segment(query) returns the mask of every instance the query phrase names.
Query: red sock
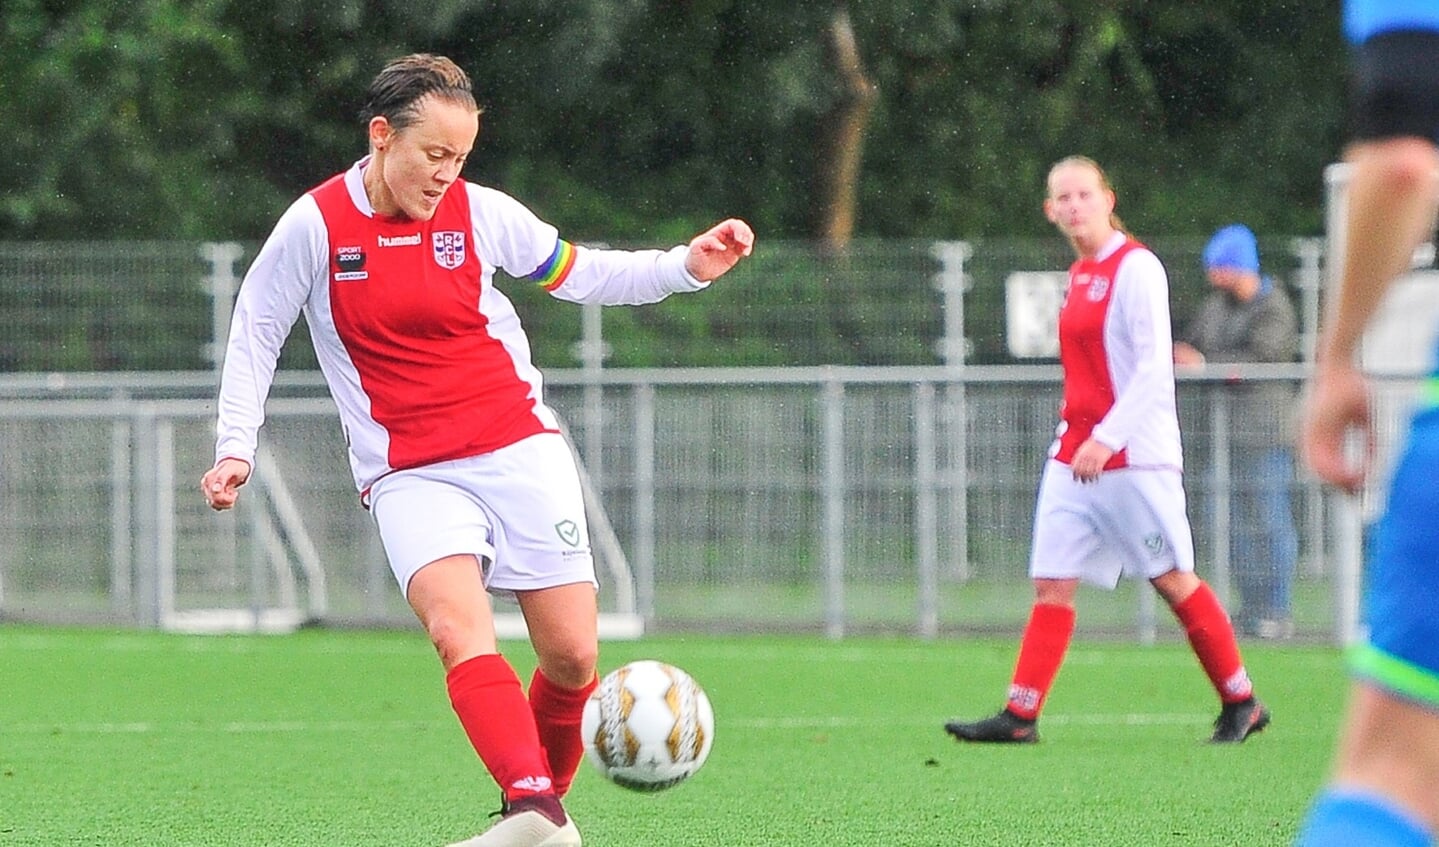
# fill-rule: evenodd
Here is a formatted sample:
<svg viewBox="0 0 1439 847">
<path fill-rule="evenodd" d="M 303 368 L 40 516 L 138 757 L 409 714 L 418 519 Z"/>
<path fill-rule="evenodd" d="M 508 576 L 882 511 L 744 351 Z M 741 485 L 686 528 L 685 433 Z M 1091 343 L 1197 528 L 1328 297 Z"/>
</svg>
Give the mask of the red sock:
<svg viewBox="0 0 1439 847">
<path fill-rule="evenodd" d="M 1174 608 L 1176 616 L 1185 629 L 1189 642 L 1223 703 L 1241 702 L 1252 696 L 1252 685 L 1242 661 L 1239 648 L 1230 619 L 1212 590 L 1207 583 L 1201 582 L 1199 588 Z"/>
<path fill-rule="evenodd" d="M 1037 719 L 1045 699 L 1062 663 L 1073 632 L 1076 616 L 1075 610 L 1069 606 L 1035 603 L 1021 642 L 1020 650 L 1008 695 L 1007 708 L 1016 715 L 1028 719 Z"/>
<path fill-rule="evenodd" d="M 583 743 L 580 731 L 584 703 L 598 685 L 597 676 L 581 689 L 571 689 L 554 684 L 537 668 L 533 675 L 529 690 L 529 700 L 538 732 L 538 736 L 547 756 L 550 771 L 553 776 L 555 792 L 561 797 L 567 793 L 583 756 Z"/>
<path fill-rule="evenodd" d="M 447 674 L 447 687 L 453 707 L 476 752 L 502 789 L 507 801 L 531 795 L 553 792 L 554 786 L 539 739 L 534 719 L 517 676 L 507 661 L 499 654 L 484 654 L 464 661 L 453 667 Z"/>
</svg>

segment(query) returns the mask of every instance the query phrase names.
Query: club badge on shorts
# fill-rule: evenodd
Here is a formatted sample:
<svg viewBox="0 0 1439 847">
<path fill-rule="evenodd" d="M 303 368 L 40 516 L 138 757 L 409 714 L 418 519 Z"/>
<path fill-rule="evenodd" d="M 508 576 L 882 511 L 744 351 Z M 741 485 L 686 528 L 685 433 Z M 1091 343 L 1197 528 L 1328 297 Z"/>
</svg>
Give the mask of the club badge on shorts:
<svg viewBox="0 0 1439 847">
<path fill-rule="evenodd" d="M 436 262 L 445 269 L 452 270 L 459 268 L 465 262 L 465 233 L 461 231 L 435 231 L 432 235 L 433 250 Z"/>
<path fill-rule="evenodd" d="M 559 537 L 563 542 L 572 547 L 577 547 L 580 542 L 580 533 L 578 525 L 572 520 L 566 519 L 555 524 L 555 528 Z"/>
</svg>

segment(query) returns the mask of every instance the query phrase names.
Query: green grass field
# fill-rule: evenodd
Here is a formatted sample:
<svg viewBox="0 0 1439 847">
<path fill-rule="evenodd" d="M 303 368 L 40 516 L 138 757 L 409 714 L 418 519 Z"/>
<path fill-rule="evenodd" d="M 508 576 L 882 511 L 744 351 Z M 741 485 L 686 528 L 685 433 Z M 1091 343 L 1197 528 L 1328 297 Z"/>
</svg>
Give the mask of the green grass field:
<svg viewBox="0 0 1439 847">
<path fill-rule="evenodd" d="M 1041 723 L 1042 744 L 1018 748 L 959 746 L 940 727 L 950 715 L 979 716 L 997 708 L 1014 658 L 1012 641 L 668 636 L 602 646 L 605 670 L 632 658 L 658 657 L 689 670 L 707 689 L 716 711 L 716 741 L 708 763 L 692 780 L 660 795 L 637 795 L 607 784 L 585 764 L 567 805 L 589 845 L 834 845 L 1105 845 L 1287 845 L 1328 764 L 1345 688 L 1337 650 L 1319 647 L 1246 645 L 1248 664 L 1275 716 L 1271 729 L 1239 747 L 1203 744 L 1217 707 L 1196 662 L 1184 645 L 1075 644 Z M 226 845 L 370 845 L 434 847 L 485 828 L 499 795 L 465 740 L 448 706 L 438 663 L 418 632 L 305 631 L 292 636 L 207 637 L 0 625 L 0 845 Z M 511 644 L 508 653 L 526 680 L 534 659 L 525 644 Z"/>
</svg>

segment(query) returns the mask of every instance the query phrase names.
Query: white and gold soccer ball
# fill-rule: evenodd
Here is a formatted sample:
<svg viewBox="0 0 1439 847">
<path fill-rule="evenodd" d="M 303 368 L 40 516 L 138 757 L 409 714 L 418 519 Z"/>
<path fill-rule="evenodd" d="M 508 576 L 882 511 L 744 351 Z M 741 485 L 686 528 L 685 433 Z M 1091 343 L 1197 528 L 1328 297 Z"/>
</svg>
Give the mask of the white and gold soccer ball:
<svg viewBox="0 0 1439 847">
<path fill-rule="evenodd" d="M 706 694 L 690 675 L 676 667 L 654 660 L 639 660 L 625 665 L 604 676 L 584 706 L 581 729 L 587 758 L 608 779 L 627 789 L 650 792 L 672 787 L 694 774 L 708 757 L 714 737 L 713 710 Z"/>
</svg>

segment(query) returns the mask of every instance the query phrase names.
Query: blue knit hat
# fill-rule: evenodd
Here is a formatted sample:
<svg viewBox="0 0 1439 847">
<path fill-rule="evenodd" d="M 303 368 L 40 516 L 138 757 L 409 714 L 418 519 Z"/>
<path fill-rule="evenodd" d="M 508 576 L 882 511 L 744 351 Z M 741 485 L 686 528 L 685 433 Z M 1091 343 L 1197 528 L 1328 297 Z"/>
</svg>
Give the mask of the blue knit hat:
<svg viewBox="0 0 1439 847">
<path fill-rule="evenodd" d="M 1217 230 L 1203 251 L 1203 261 L 1205 269 L 1226 268 L 1248 271 L 1258 273 L 1260 267 L 1256 237 L 1249 228 L 1241 224 L 1233 224 Z"/>
</svg>

